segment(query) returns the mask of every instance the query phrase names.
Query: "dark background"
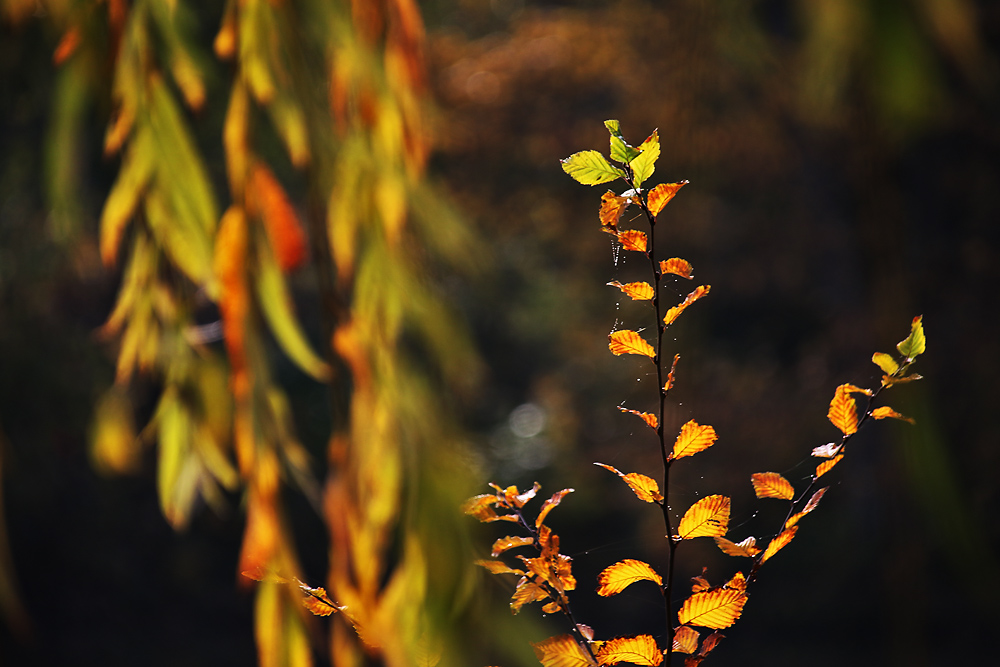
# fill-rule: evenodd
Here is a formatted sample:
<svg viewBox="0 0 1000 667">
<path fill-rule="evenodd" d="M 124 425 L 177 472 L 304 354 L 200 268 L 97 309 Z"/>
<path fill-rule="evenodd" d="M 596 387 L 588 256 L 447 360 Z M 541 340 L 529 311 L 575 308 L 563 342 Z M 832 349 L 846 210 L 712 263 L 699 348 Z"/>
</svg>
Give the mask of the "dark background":
<svg viewBox="0 0 1000 667">
<path fill-rule="evenodd" d="M 886 402 L 918 423 L 879 423 L 866 427 L 829 479 L 833 487 L 792 544 L 763 569 L 746 610 L 711 660 L 720 664 L 945 665 L 987 659 L 986 633 L 995 621 L 999 443 L 996 435 L 1000 195 L 1000 7 L 994 2 L 875 0 L 868 2 L 545 2 L 441 0 L 424 4 L 439 146 L 431 171 L 482 238 L 488 257 L 478 279 L 444 279 L 442 289 L 467 318 L 489 372 L 464 413 L 483 482 L 576 489 L 550 517 L 580 581 L 577 614 L 604 636 L 662 630 L 662 604 L 641 584 L 608 601 L 591 593 L 597 571 L 625 556 L 661 563 L 666 543 L 658 514 L 592 461 L 658 476 L 658 449 L 648 429 L 616 406 L 652 411 L 656 382 L 638 358 L 614 358 L 605 345 L 611 328 L 653 328 L 648 312 L 604 283 L 640 279 L 642 263 L 623 254 L 617 263 L 596 218 L 602 187 L 581 187 L 563 173 L 557 160 L 579 150 L 608 148 L 603 120 L 616 117 L 634 144 L 658 127 L 663 151 L 652 182 L 691 180 L 667 209 L 656 253 L 691 260 L 697 282 L 666 286 L 679 300 L 698 283 L 713 289 L 672 327 L 667 353 L 683 355 L 665 427 L 675 430 L 690 418 L 716 427 L 716 447 L 677 465 L 670 502 L 678 512 L 712 492 L 733 496 L 732 538 L 772 535 L 784 514 L 777 501 L 754 501 L 749 475 L 764 470 L 779 471 L 800 487 L 815 463 L 808 451 L 838 436 L 824 415 L 838 383 L 878 384 L 872 351 L 890 351 L 922 313 L 929 347 L 915 369 L 927 379 L 886 393 Z M 4 504 L 13 564 L 32 626 L 27 635 L 0 630 L 0 664 L 253 664 L 251 596 L 234 583 L 241 527 L 238 496 L 228 517 L 203 511 L 182 535 L 170 530 L 157 507 L 153 452 L 140 476 L 103 478 L 89 465 L 86 442 L 92 402 L 113 377 L 112 350 L 93 335 L 113 304 L 116 278 L 100 269 L 88 236 L 64 244 L 45 197 L 43 146 L 52 129 L 54 35 L 31 23 L 15 31 L 4 24 L 0 44 L 0 411 Z M 116 168 L 99 157 L 105 110 L 95 109 L 80 163 L 89 186 L 77 202 L 92 230 Z M 679 581 L 707 567 L 713 584 L 729 577 L 735 564 L 704 539 L 682 547 Z M 307 572 L 323 577 L 319 522 L 303 502 L 294 515 Z M 487 580 L 479 605 L 506 605 L 506 584 Z M 517 618 L 520 633 L 541 638 L 531 607 Z M 477 537 L 485 553 L 496 533 L 486 526 Z M 316 392 L 292 376 L 292 394 Z"/>
</svg>

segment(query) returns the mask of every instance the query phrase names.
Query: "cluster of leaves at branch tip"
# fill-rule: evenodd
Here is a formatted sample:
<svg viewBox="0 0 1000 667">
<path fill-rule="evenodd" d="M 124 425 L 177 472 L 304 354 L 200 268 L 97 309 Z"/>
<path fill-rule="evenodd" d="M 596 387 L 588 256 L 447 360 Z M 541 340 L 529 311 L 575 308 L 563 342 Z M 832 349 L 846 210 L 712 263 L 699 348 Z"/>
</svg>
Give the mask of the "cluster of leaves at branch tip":
<svg viewBox="0 0 1000 667">
<path fill-rule="evenodd" d="M 667 614 L 667 647 L 661 647 L 653 635 L 643 634 L 597 641 L 593 628 L 576 620 L 567 593 L 577 588 L 570 556 L 560 553 L 559 538 L 545 522 L 549 514 L 573 489 L 563 489 L 546 500 L 533 520 L 524 511 L 541 487 L 536 483 L 523 493 L 513 486 L 504 488 L 491 483 L 494 492 L 473 497 L 464 504 L 463 511 L 483 522 L 508 522 L 518 526 L 522 534 L 502 536 L 492 544 L 491 557 L 476 562 L 493 573 L 519 576 L 509 607 L 516 615 L 527 603 L 544 602 L 543 613 L 563 613 L 571 631 L 532 645 L 539 660 L 546 667 L 609 665 L 621 663 L 656 666 L 670 663 L 673 653 L 685 654 L 685 667 L 697 667 L 725 636 L 718 632 L 735 624 L 749 599 L 748 590 L 760 568 L 794 539 L 802 519 L 816 509 L 829 487 L 817 488 L 819 479 L 843 459 L 849 441 L 867 419 L 893 418 L 913 422 L 886 405 L 873 405 L 883 389 L 921 378 L 908 370 L 926 346 L 921 317 L 913 318 L 909 335 L 897 345 L 898 357 L 878 352 L 871 358 L 884 373 L 880 387 L 873 390 L 847 384 L 837 387 L 827 416 L 841 434 L 840 441 L 814 448 L 811 455 L 822 459 L 802 491 L 777 472 L 754 473 L 750 479 L 757 499 L 775 499 L 790 504 L 780 528 L 760 541 L 752 535 L 737 541 L 728 538 L 732 500 L 727 495 L 709 494 L 691 505 L 676 523 L 666 502 L 666 488 L 673 463 L 711 448 L 718 440 L 714 427 L 691 420 L 683 424 L 670 447 L 663 425 L 664 400 L 675 383 L 679 356 L 675 354 L 667 372 L 662 349 L 662 333 L 691 305 L 709 293 L 710 285 L 699 286 L 679 302 L 661 313 L 660 288 L 664 278 L 692 280 L 694 271 L 689 261 L 676 257 L 657 261 L 653 256 L 652 239 L 658 216 L 687 181 L 642 187 L 653 174 L 661 150 L 656 130 L 636 148 L 625 141 L 617 120 L 605 121 L 610 137 L 610 159 L 595 150 L 581 151 L 562 161 L 562 169 L 580 183 L 591 186 L 621 180 L 627 188 L 621 193 L 609 190 L 602 197 L 598 216 L 602 227 L 624 250 L 644 253 L 650 261 L 651 281 L 607 282 L 633 300 L 652 304 L 658 333 L 652 344 L 636 330 L 622 329 L 609 333 L 609 350 L 616 356 L 631 354 L 646 357 L 653 363 L 662 386 L 658 387 L 659 414 L 619 406 L 619 411 L 640 418 L 657 436 L 661 445 L 663 489 L 655 478 L 640 472 L 623 472 L 605 463 L 594 464 L 617 475 L 642 502 L 658 505 L 663 515 L 670 547 L 665 577 L 649 563 L 628 558 L 606 567 L 598 576 L 596 593 L 604 597 L 617 595 L 636 582 L 652 582 L 660 592 Z M 749 570 L 737 570 L 721 584 L 711 585 L 706 576 L 707 567 L 692 581 L 691 592 L 674 616 L 671 612 L 673 559 L 680 543 L 701 537 L 711 537 L 722 552 L 735 558 L 750 558 Z M 649 230 L 622 229 L 623 213 L 632 205 L 638 208 Z M 518 555 L 515 567 L 500 559 L 511 550 L 532 548 L 534 556 Z M 865 406 L 859 411 L 854 395 L 864 396 Z"/>
</svg>

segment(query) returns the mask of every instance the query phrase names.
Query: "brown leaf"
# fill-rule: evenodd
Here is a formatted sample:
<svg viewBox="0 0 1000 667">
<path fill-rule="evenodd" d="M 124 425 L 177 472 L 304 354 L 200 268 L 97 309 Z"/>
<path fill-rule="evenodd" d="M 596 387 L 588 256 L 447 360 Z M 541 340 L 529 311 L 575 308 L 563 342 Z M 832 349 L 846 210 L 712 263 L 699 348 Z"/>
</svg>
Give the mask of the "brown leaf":
<svg viewBox="0 0 1000 667">
<path fill-rule="evenodd" d="M 814 510 L 829 487 L 824 487 L 813 494 L 813 495 L 803 509 L 803 510 L 789 517 L 784 526 L 786 529 L 796 525 L 801 518 Z"/>
<path fill-rule="evenodd" d="M 688 295 L 682 303 L 669 309 L 663 319 L 665 326 L 668 326 L 674 322 L 684 310 L 696 301 L 709 293 L 711 288 L 711 285 L 702 285 L 697 288 Z"/>
<path fill-rule="evenodd" d="M 673 639 L 672 651 L 690 654 L 697 650 L 700 633 L 690 626 L 683 625 L 675 628 Z"/>
<path fill-rule="evenodd" d="M 791 500 L 794 496 L 794 488 L 784 477 L 777 473 L 771 472 L 766 472 L 762 473 L 754 473 L 751 478 L 757 498 L 774 498 L 787 500 Z"/>
<path fill-rule="evenodd" d="M 636 354 L 646 356 L 651 359 L 655 358 L 655 352 L 652 346 L 641 337 L 637 332 L 630 330 L 618 330 L 609 334 L 609 348 L 611 352 L 617 356 L 624 354 Z"/>
<path fill-rule="evenodd" d="M 655 582 L 658 586 L 662 586 L 662 578 L 651 566 L 642 561 L 627 558 L 604 569 L 598 576 L 598 584 L 597 593 L 602 596 L 611 596 L 622 592 L 626 587 L 638 581 L 647 580 Z"/>
<path fill-rule="evenodd" d="M 693 267 L 688 261 L 681 258 L 673 258 L 660 261 L 660 268 L 661 274 L 672 274 L 687 279 L 693 279 Z"/>
<path fill-rule="evenodd" d="M 715 632 L 705 638 L 698 655 L 703 657 L 709 654 L 725 636 L 718 632 Z"/>
<path fill-rule="evenodd" d="M 711 537 L 718 536 L 724 536 L 728 528 L 731 501 L 728 497 L 721 495 L 711 495 L 700 500 L 690 507 L 681 519 L 678 528 L 678 536 L 682 539 L 690 539 L 705 536 Z"/>
<path fill-rule="evenodd" d="M 534 538 L 530 537 L 510 536 L 497 539 L 492 546 L 491 556 L 495 558 L 504 552 L 510 549 L 534 544 Z"/>
<path fill-rule="evenodd" d="M 674 444 L 670 459 L 676 459 L 693 455 L 712 446 L 717 439 L 717 435 L 713 427 L 708 425 L 699 425 L 695 420 L 690 420 L 682 426 L 681 430 Z"/>
</svg>

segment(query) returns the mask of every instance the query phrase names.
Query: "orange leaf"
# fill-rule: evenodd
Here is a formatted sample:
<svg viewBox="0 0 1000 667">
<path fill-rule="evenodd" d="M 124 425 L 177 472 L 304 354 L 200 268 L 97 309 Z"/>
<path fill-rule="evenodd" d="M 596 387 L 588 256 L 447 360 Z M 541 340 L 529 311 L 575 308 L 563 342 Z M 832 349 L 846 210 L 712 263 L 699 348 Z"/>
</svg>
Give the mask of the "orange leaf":
<svg viewBox="0 0 1000 667">
<path fill-rule="evenodd" d="M 517 586 L 514 594 L 511 599 L 510 607 L 513 614 L 517 614 L 524 605 L 533 602 L 546 599 L 550 597 L 545 588 L 526 577 L 522 577 Z"/>
<path fill-rule="evenodd" d="M 504 503 L 509 506 L 515 508 L 520 508 L 533 498 L 541 487 L 538 482 L 534 482 L 532 488 L 522 493 L 519 492 L 516 486 L 512 485 L 504 489 L 490 482 L 490 486 L 496 490 L 498 497 L 502 497 Z"/>
<path fill-rule="evenodd" d="M 674 322 L 684 310 L 696 301 L 709 293 L 711 285 L 702 285 L 697 288 L 688 295 L 682 303 L 669 309 L 663 319 L 665 326 L 668 326 Z"/>
<path fill-rule="evenodd" d="M 533 649 L 537 658 L 544 667 L 593 667 L 595 663 L 590 656 L 578 643 L 573 636 L 567 634 L 550 638 L 538 643 L 531 643 Z"/>
<path fill-rule="evenodd" d="M 324 588 L 320 587 L 316 588 L 312 588 L 300 582 L 299 587 L 305 595 L 302 601 L 304 607 L 315 615 L 322 616 L 328 616 L 341 609 L 331 600 L 330 600 Z"/>
<path fill-rule="evenodd" d="M 655 352 L 652 346 L 643 339 L 637 332 L 630 330 L 618 330 L 609 334 L 609 348 L 611 352 L 617 356 L 624 354 L 637 354 L 649 357 L 651 359 L 655 359 Z"/>
<path fill-rule="evenodd" d="M 846 435 L 851 435 L 857 431 L 858 420 L 856 410 L 856 405 L 854 400 L 850 395 L 849 388 L 852 385 L 842 385 L 837 388 L 834 397 L 831 402 L 828 412 L 828 417 L 831 422 Z"/>
<path fill-rule="evenodd" d="M 710 447 L 716 442 L 717 436 L 713 427 L 708 425 L 700 425 L 693 419 L 683 425 L 674 445 L 670 458 L 675 459 L 693 455 Z"/>
<path fill-rule="evenodd" d="M 596 656 L 599 665 L 614 665 L 624 661 L 632 664 L 653 667 L 660 665 L 663 659 L 663 655 L 656 643 L 655 639 L 650 635 L 645 634 L 631 637 L 621 637 L 609 640 L 603 643 Z"/>
<path fill-rule="evenodd" d="M 690 654 L 697 650 L 700 633 L 693 628 L 689 626 L 682 625 L 675 629 L 673 639 L 672 651 Z"/>
<path fill-rule="evenodd" d="M 624 474 L 613 467 L 602 463 L 594 463 L 597 465 L 615 473 L 625 481 L 633 491 L 639 499 L 649 503 L 662 501 L 663 497 L 659 491 L 657 482 L 653 479 L 645 475 L 638 473 L 632 473 Z"/>
<path fill-rule="evenodd" d="M 618 408 L 621 412 L 633 414 L 639 417 L 649 426 L 654 429 L 656 429 L 658 425 L 658 420 L 655 414 L 628 409 L 620 406 Z"/>
<path fill-rule="evenodd" d="M 250 299 L 245 270 L 248 245 L 248 234 L 246 218 L 241 208 L 231 206 L 222 216 L 215 241 L 213 268 L 220 284 L 219 307 L 223 325 L 223 334 L 231 370 L 231 389 L 237 398 L 244 396 L 250 391 L 250 381 L 245 348 L 245 328 L 250 309 Z"/>
<path fill-rule="evenodd" d="M 63 35 L 53 55 L 53 64 L 57 66 L 65 62 L 77 49 L 81 41 L 81 36 L 79 26 L 73 25 Z"/>
<path fill-rule="evenodd" d="M 540 527 L 548 513 L 556 506 L 558 505 L 565 496 L 574 491 L 572 488 L 567 488 L 556 493 L 550 498 L 543 503 L 535 522 L 536 528 Z"/>
<path fill-rule="evenodd" d="M 678 527 L 678 536 L 682 539 L 689 539 L 705 536 L 711 537 L 718 536 L 724 536 L 728 528 L 731 501 L 729 497 L 718 495 L 711 495 L 700 500 L 690 507 L 682 518 Z"/>
<path fill-rule="evenodd" d="M 609 190 L 602 197 L 600 211 L 599 215 L 602 227 L 612 230 L 616 229 L 622 215 L 632 201 L 631 197 L 622 197 Z"/>
<path fill-rule="evenodd" d="M 648 198 L 648 206 L 652 214 L 656 216 L 684 185 L 688 184 L 687 180 L 676 183 L 660 184 L 649 191 Z"/>
<path fill-rule="evenodd" d="M 742 572 L 737 571 L 731 579 L 723 586 L 726 588 L 745 592 L 746 588 L 746 579 Z"/>
<path fill-rule="evenodd" d="M 492 547 L 491 556 L 495 558 L 504 552 L 510 549 L 534 544 L 534 538 L 530 537 L 508 536 L 496 540 Z"/>
<path fill-rule="evenodd" d="M 911 418 L 907 417 L 897 412 L 890 407 L 886 406 L 881 406 L 871 412 L 871 416 L 876 419 L 892 418 L 902 420 L 913 424 L 916 422 Z"/>
<path fill-rule="evenodd" d="M 623 284 L 617 281 L 607 283 L 607 285 L 619 288 L 625 294 L 633 300 L 646 301 L 651 300 L 654 295 L 654 289 L 648 282 L 635 282 Z"/>
<path fill-rule="evenodd" d="M 751 478 L 757 498 L 775 498 L 787 500 L 791 500 L 794 496 L 794 488 L 784 477 L 777 473 L 771 472 L 754 473 Z"/>
<path fill-rule="evenodd" d="M 732 625 L 739 618 L 746 603 L 747 597 L 744 591 L 724 587 L 712 590 L 696 593 L 686 599 L 677 616 L 683 625 L 693 625 L 715 629 L 723 629 Z"/>
<path fill-rule="evenodd" d="M 465 514 L 470 515 L 484 522 L 490 520 L 496 519 L 497 515 L 492 506 L 500 501 L 496 494 L 481 494 L 471 498 L 463 503 L 460 510 Z"/>
<path fill-rule="evenodd" d="M 784 530 L 769 543 L 761 559 L 761 563 L 765 562 L 775 555 L 775 554 L 789 543 L 794 537 L 798 529 L 798 525 Z"/>
<path fill-rule="evenodd" d="M 668 392 L 675 384 L 675 372 L 677 364 L 679 360 L 680 355 L 676 353 L 668 375 L 667 380 L 663 388 L 664 393 Z"/>
<path fill-rule="evenodd" d="M 815 474 L 817 479 L 827 472 L 839 462 L 843 458 L 844 454 L 840 454 L 835 457 L 824 462 L 818 465 Z"/>
<path fill-rule="evenodd" d="M 288 271 L 301 265 L 306 260 L 306 238 L 298 217 L 288 198 L 284 189 L 267 166 L 258 162 L 253 168 L 247 192 L 248 204 L 254 212 L 261 216 L 269 240 L 274 249 L 279 265 L 283 271 Z"/>
<path fill-rule="evenodd" d="M 703 576 L 696 576 L 691 578 L 692 584 L 692 592 L 695 593 L 711 589 L 712 587 L 708 580 Z M 708 568 L 707 567 L 703 567 L 703 575 Z"/>
<path fill-rule="evenodd" d="M 728 555 L 736 557 L 753 557 L 760 553 L 760 549 L 756 547 L 756 541 L 754 537 L 749 537 L 738 543 L 735 543 L 721 536 L 716 536 L 714 539 L 717 545 L 722 551 Z"/>
<path fill-rule="evenodd" d="M 641 252 L 645 252 L 647 247 L 647 238 L 644 232 L 636 230 L 628 230 L 617 233 L 617 238 L 624 249 Z"/>
<path fill-rule="evenodd" d="M 718 632 L 714 632 L 705 639 L 699 652 L 699 656 L 703 657 L 710 653 L 725 636 Z"/>
<path fill-rule="evenodd" d="M 631 559 L 626 559 L 612 565 L 603 570 L 599 575 L 597 593 L 602 596 L 609 596 L 618 594 L 631 584 L 643 580 L 654 581 L 658 586 L 662 586 L 662 578 L 651 566 L 642 561 Z"/>
<path fill-rule="evenodd" d="M 474 563 L 488 570 L 494 574 L 517 574 L 523 576 L 527 573 L 519 569 L 511 568 L 501 561 L 495 560 L 477 559 Z"/>
<path fill-rule="evenodd" d="M 693 267 L 688 261 L 680 258 L 673 258 L 660 261 L 660 268 L 661 274 L 672 274 L 687 279 L 693 279 Z"/>
<path fill-rule="evenodd" d="M 829 487 L 824 487 L 813 494 L 813 495 L 803 509 L 803 510 L 795 514 L 788 519 L 785 524 L 786 529 L 796 525 L 801 518 L 815 509 Z"/>
</svg>

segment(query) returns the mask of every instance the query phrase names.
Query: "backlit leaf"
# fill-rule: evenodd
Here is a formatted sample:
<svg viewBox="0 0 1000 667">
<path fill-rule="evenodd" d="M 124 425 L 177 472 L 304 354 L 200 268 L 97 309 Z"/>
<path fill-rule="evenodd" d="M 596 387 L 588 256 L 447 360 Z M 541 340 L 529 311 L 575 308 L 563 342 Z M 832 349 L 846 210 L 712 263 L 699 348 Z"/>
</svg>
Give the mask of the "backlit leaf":
<svg viewBox="0 0 1000 667">
<path fill-rule="evenodd" d="M 154 154 L 155 148 L 149 131 L 138 132 L 126 152 L 118 176 L 106 200 L 100 219 L 100 245 L 101 259 L 106 266 L 113 266 L 116 261 L 120 242 L 126 228 L 134 213 L 142 195 L 154 173 Z"/>
<path fill-rule="evenodd" d="M 682 303 L 669 309 L 663 319 L 665 325 L 668 326 L 674 322 L 684 310 L 696 301 L 709 293 L 711 288 L 711 285 L 702 285 L 697 288 L 688 295 Z"/>
<path fill-rule="evenodd" d="M 580 646 L 572 635 L 567 634 L 552 637 L 541 642 L 531 644 L 537 658 L 544 667 L 594 667 L 596 664 L 587 652 Z"/>
<path fill-rule="evenodd" d="M 676 459 L 693 455 L 712 446 L 717 439 L 717 435 L 713 427 L 708 425 L 700 425 L 693 419 L 683 425 L 673 447 L 670 459 Z"/>
<path fill-rule="evenodd" d="M 681 539 L 690 539 L 705 536 L 709 537 L 724 536 L 728 529 L 731 501 L 729 497 L 718 495 L 711 495 L 700 500 L 690 507 L 682 518 L 678 527 L 678 534 Z"/>
<path fill-rule="evenodd" d="M 478 559 L 473 562 L 495 574 L 514 574 L 524 576 L 526 573 L 522 570 L 510 567 L 501 561 L 495 560 Z"/>
<path fill-rule="evenodd" d="M 648 282 L 635 282 L 623 284 L 617 281 L 606 283 L 610 286 L 616 287 L 633 300 L 647 301 L 652 299 L 654 295 L 654 289 Z"/>
<path fill-rule="evenodd" d="M 813 495 L 803 509 L 803 510 L 791 516 L 785 523 L 784 528 L 789 528 L 797 524 L 802 517 L 811 512 L 817 507 L 819 502 L 829 487 L 824 487 L 813 494 Z"/>
<path fill-rule="evenodd" d="M 281 269 L 286 272 L 301 265 L 306 260 L 306 246 L 305 235 L 298 217 L 287 196 L 284 189 L 267 166 L 258 162 L 253 167 L 247 193 L 250 213 L 261 215 L 265 229 Z"/>
<path fill-rule="evenodd" d="M 649 191 L 647 203 L 651 213 L 656 216 L 665 206 L 688 181 L 685 180 L 677 183 L 659 184 Z"/>
<path fill-rule="evenodd" d="M 507 536 L 497 539 L 492 546 L 491 556 L 495 558 L 504 552 L 510 549 L 534 544 L 534 537 Z"/>
<path fill-rule="evenodd" d="M 923 379 L 921 375 L 914 373 L 903 377 L 896 377 L 888 375 L 883 375 L 882 380 L 882 384 L 887 387 L 897 384 L 902 384 Z"/>
<path fill-rule="evenodd" d="M 678 615 L 679 621 L 684 625 L 692 625 L 714 629 L 722 629 L 732 626 L 739 617 L 748 599 L 744 591 L 724 587 L 712 590 L 696 593 L 686 599 Z"/>
<path fill-rule="evenodd" d="M 914 425 L 915 421 L 911 418 L 907 417 L 897 412 L 890 407 L 886 406 L 881 406 L 871 411 L 871 416 L 876 419 L 893 418 L 908 422 Z"/>
<path fill-rule="evenodd" d="M 558 505 L 565 496 L 574 491 L 571 487 L 560 491 L 554 494 L 548 499 L 543 504 L 536 519 L 535 524 L 536 528 L 540 527 L 548 513 L 556 506 Z"/>
<path fill-rule="evenodd" d="M 631 637 L 621 637 L 609 640 L 602 644 L 596 656 L 599 665 L 613 665 L 624 662 L 636 665 L 655 667 L 661 664 L 663 660 L 663 655 L 656 643 L 655 639 L 650 635 L 645 634 Z"/>
<path fill-rule="evenodd" d="M 706 591 L 712 588 L 710 582 L 702 575 L 707 571 L 707 567 L 703 567 L 701 576 L 691 577 L 692 587 L 692 592 L 697 593 L 697 592 Z"/>
<path fill-rule="evenodd" d="M 818 465 L 815 474 L 817 479 L 823 475 L 831 469 L 843 458 L 844 454 L 840 454 Z"/>
<path fill-rule="evenodd" d="M 911 360 L 924 352 L 926 347 L 926 343 L 922 323 L 922 316 L 917 316 L 912 320 L 911 327 L 911 331 L 907 338 L 897 344 L 897 348 L 900 354 L 907 359 Z"/>
<path fill-rule="evenodd" d="M 602 228 L 609 230 L 615 230 L 620 220 L 622 215 L 632 201 L 631 197 L 618 196 L 614 192 L 609 190 L 602 197 L 599 215 Z"/>
<path fill-rule="evenodd" d="M 771 558 L 779 551 L 787 545 L 794 537 L 798 529 L 797 525 L 784 530 L 769 543 L 761 559 L 762 564 Z"/>
<path fill-rule="evenodd" d="M 857 431 L 858 421 L 855 402 L 846 389 L 847 385 L 842 385 L 836 389 L 834 397 L 831 402 L 828 412 L 828 417 L 831 422 L 846 435 L 851 435 Z"/>
<path fill-rule="evenodd" d="M 714 632 L 705 639 L 699 652 L 699 656 L 703 657 L 709 654 L 725 636 L 718 632 Z"/>
<path fill-rule="evenodd" d="M 327 595 L 325 589 L 321 587 L 313 588 L 299 582 L 299 586 L 304 594 L 302 602 L 304 607 L 315 615 L 322 616 L 328 616 L 340 610 L 340 606 L 335 604 Z"/>
<path fill-rule="evenodd" d="M 661 274 L 672 274 L 687 279 L 693 279 L 693 267 L 688 261 L 680 258 L 673 258 L 660 261 L 660 268 Z"/>
<path fill-rule="evenodd" d="M 515 592 L 511 598 L 510 607 L 512 613 L 517 614 L 525 604 L 541 600 L 548 599 L 550 596 L 544 587 L 533 581 L 527 577 L 523 577 L 517 585 Z"/>
<path fill-rule="evenodd" d="M 627 230 L 618 233 L 617 238 L 624 249 L 632 251 L 645 252 L 647 248 L 647 238 L 644 232 L 636 230 Z"/>
<path fill-rule="evenodd" d="M 471 498 L 463 503 L 460 510 L 465 514 L 470 515 L 482 521 L 495 518 L 497 515 L 493 507 L 499 500 L 496 494 L 481 494 Z"/>
<path fill-rule="evenodd" d="M 585 185 L 595 185 L 626 177 L 625 173 L 620 169 L 609 164 L 602 154 L 594 150 L 589 150 L 576 153 L 565 159 L 561 160 L 561 164 L 564 171 L 578 182 Z"/>
<path fill-rule="evenodd" d="M 842 443 L 827 443 L 826 445 L 820 446 L 813 449 L 811 455 L 815 457 L 827 458 L 831 458 L 837 455 L 838 452 L 842 449 L 843 445 Z"/>
<path fill-rule="evenodd" d="M 615 473 L 626 482 L 640 500 L 647 502 L 660 502 L 663 498 L 659 491 L 657 482 L 653 479 L 645 475 L 638 473 L 632 473 L 624 474 L 613 467 L 602 463 L 594 463 L 597 465 Z"/>
<path fill-rule="evenodd" d="M 735 543 L 723 537 L 717 536 L 714 539 L 716 544 L 722 551 L 728 555 L 736 557 L 754 557 L 762 551 L 757 547 L 755 538 L 751 536 L 738 543 Z"/>
<path fill-rule="evenodd" d="M 609 120 L 604 123 L 610 134 L 610 155 L 612 159 L 621 163 L 626 164 L 639 155 L 639 151 L 627 143 L 621 133 L 620 128 L 620 123 L 616 120 Z"/>
<path fill-rule="evenodd" d="M 682 625 L 675 629 L 673 639 L 672 651 L 690 654 L 697 650 L 700 633 L 690 626 Z"/>
<path fill-rule="evenodd" d="M 745 575 L 738 570 L 729 581 L 723 586 L 726 588 L 745 592 L 747 583 Z"/>
<path fill-rule="evenodd" d="M 660 147 L 658 133 L 655 129 L 652 134 L 637 148 L 642 152 L 629 163 L 633 176 L 632 184 L 637 189 L 641 188 L 642 183 L 652 175 L 655 169 L 655 163 L 660 154 Z"/>
<path fill-rule="evenodd" d="M 619 410 L 622 412 L 633 414 L 639 417 L 649 426 L 654 429 L 657 429 L 658 421 L 657 416 L 651 413 L 641 412 L 619 406 Z"/>
<path fill-rule="evenodd" d="M 791 500 L 794 496 L 794 489 L 791 484 L 784 477 L 777 473 L 771 472 L 766 472 L 762 473 L 754 473 L 751 478 L 752 482 L 757 498 L 775 498 L 787 500 Z"/>
<path fill-rule="evenodd" d="M 677 364 L 679 360 L 680 354 L 675 354 L 672 364 L 665 383 L 663 389 L 664 393 L 668 392 L 675 384 L 675 372 Z"/>
<path fill-rule="evenodd" d="M 622 592 L 626 587 L 638 581 L 647 580 L 655 582 L 658 586 L 662 586 L 662 578 L 651 566 L 642 561 L 631 559 L 626 559 L 612 565 L 603 570 L 598 576 L 598 584 L 597 593 L 602 596 L 611 596 Z"/>
<path fill-rule="evenodd" d="M 609 334 L 609 348 L 611 352 L 617 356 L 624 354 L 636 354 L 645 356 L 651 359 L 655 358 L 655 352 L 652 346 L 643 339 L 637 332 L 630 330 L 618 330 Z"/>
<path fill-rule="evenodd" d="M 899 367 L 898 363 L 894 360 L 892 356 L 886 353 L 877 352 L 873 354 L 872 361 L 882 369 L 887 374 L 891 375 L 897 371 Z"/>
</svg>

